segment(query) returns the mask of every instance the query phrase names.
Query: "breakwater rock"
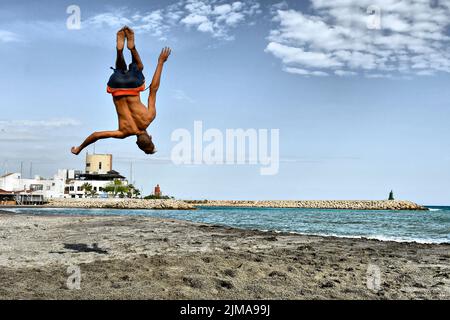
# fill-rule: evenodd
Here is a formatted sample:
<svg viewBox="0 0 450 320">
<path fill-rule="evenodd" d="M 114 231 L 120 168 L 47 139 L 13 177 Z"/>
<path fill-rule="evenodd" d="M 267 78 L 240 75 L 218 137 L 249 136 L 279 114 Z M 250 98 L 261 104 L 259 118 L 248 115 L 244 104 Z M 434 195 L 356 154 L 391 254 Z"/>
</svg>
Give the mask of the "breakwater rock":
<svg viewBox="0 0 450 320">
<path fill-rule="evenodd" d="M 154 200 L 132 199 L 51 199 L 45 206 L 49 207 L 68 208 L 84 208 L 99 209 L 103 208 L 120 209 L 142 209 L 165 210 L 195 210 L 196 207 L 183 201 L 175 200 Z"/>
<path fill-rule="evenodd" d="M 275 201 L 244 201 L 222 200 L 205 200 L 203 201 L 187 201 L 187 203 L 192 204 L 198 207 L 204 206 L 215 207 L 240 207 L 263 208 L 300 208 L 323 209 L 337 209 L 360 210 L 427 210 L 429 209 L 409 201 L 401 201 L 397 200 L 393 201 L 383 200 L 369 200 L 365 201 L 353 200 L 303 200 L 299 201 L 289 200 L 285 201 L 281 200 Z"/>
</svg>

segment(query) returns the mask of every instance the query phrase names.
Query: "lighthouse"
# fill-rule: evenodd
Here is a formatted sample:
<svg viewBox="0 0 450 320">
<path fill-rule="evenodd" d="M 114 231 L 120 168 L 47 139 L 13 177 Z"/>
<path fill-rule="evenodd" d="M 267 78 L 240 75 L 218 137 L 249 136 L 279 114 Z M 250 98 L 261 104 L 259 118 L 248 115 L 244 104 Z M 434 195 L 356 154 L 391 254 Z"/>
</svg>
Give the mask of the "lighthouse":
<svg viewBox="0 0 450 320">
<path fill-rule="evenodd" d="M 161 197 L 162 193 L 161 194 L 161 189 L 159 183 L 154 189 L 154 195 L 157 197 Z"/>
</svg>

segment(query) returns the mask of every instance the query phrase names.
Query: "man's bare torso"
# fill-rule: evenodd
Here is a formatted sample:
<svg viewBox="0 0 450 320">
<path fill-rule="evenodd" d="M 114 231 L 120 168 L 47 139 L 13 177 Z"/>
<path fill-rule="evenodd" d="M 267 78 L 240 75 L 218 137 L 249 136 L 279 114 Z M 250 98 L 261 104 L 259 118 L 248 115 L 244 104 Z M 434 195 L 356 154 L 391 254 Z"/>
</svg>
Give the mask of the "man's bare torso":
<svg viewBox="0 0 450 320">
<path fill-rule="evenodd" d="M 118 117 L 119 126 L 119 130 L 126 136 L 138 135 L 144 132 L 155 118 L 156 117 L 156 113 L 154 109 L 149 110 L 141 101 L 139 96 L 121 96 L 119 97 L 114 97 L 113 99 L 116 109 Z"/>
</svg>

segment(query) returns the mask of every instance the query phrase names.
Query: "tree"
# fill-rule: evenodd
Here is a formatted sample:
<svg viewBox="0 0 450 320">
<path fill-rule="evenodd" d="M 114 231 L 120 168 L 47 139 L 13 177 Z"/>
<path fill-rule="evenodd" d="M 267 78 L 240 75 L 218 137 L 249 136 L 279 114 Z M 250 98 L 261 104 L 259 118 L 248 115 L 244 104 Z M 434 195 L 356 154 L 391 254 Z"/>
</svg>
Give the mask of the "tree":
<svg viewBox="0 0 450 320">
<path fill-rule="evenodd" d="M 139 189 L 136 188 L 133 184 L 129 184 L 128 186 L 128 190 L 127 195 L 129 198 L 135 198 L 139 197 L 141 193 Z"/>
<path fill-rule="evenodd" d="M 115 180 L 104 187 L 104 191 L 108 193 L 109 194 L 111 194 L 115 197 L 121 192 L 124 186 L 123 186 L 121 181 L 119 180 Z"/>
<path fill-rule="evenodd" d="M 168 200 L 173 199 L 171 200 L 175 199 L 174 197 L 157 195 L 150 195 L 143 198 L 146 200 Z"/>
<path fill-rule="evenodd" d="M 394 196 L 394 192 L 392 190 L 389 195 L 389 201 L 394 201 L 395 200 Z"/>
<path fill-rule="evenodd" d="M 92 185 L 88 183 L 84 183 L 81 187 L 81 190 L 84 191 L 84 194 L 86 198 L 88 194 L 92 194 L 93 189 Z"/>
<path fill-rule="evenodd" d="M 124 185 L 122 181 L 120 180 L 116 180 L 106 186 L 105 185 L 104 191 L 108 193 L 108 194 L 112 194 L 116 198 L 118 194 L 120 198 L 124 198 L 130 194 L 130 186 Z"/>
<path fill-rule="evenodd" d="M 92 189 L 90 193 L 90 196 L 93 198 L 95 198 L 98 194 L 96 190 Z"/>
</svg>

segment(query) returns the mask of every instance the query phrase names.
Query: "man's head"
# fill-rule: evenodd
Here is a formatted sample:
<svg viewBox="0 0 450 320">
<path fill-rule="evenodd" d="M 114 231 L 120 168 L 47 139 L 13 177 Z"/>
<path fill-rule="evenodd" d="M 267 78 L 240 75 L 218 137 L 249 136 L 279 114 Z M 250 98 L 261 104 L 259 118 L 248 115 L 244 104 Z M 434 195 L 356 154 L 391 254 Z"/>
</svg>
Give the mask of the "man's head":
<svg viewBox="0 0 450 320">
<path fill-rule="evenodd" d="M 137 144 L 139 148 L 147 154 L 152 154 L 156 153 L 155 147 L 152 141 L 152 137 L 146 132 L 137 136 L 137 140 L 136 144 Z"/>
</svg>

